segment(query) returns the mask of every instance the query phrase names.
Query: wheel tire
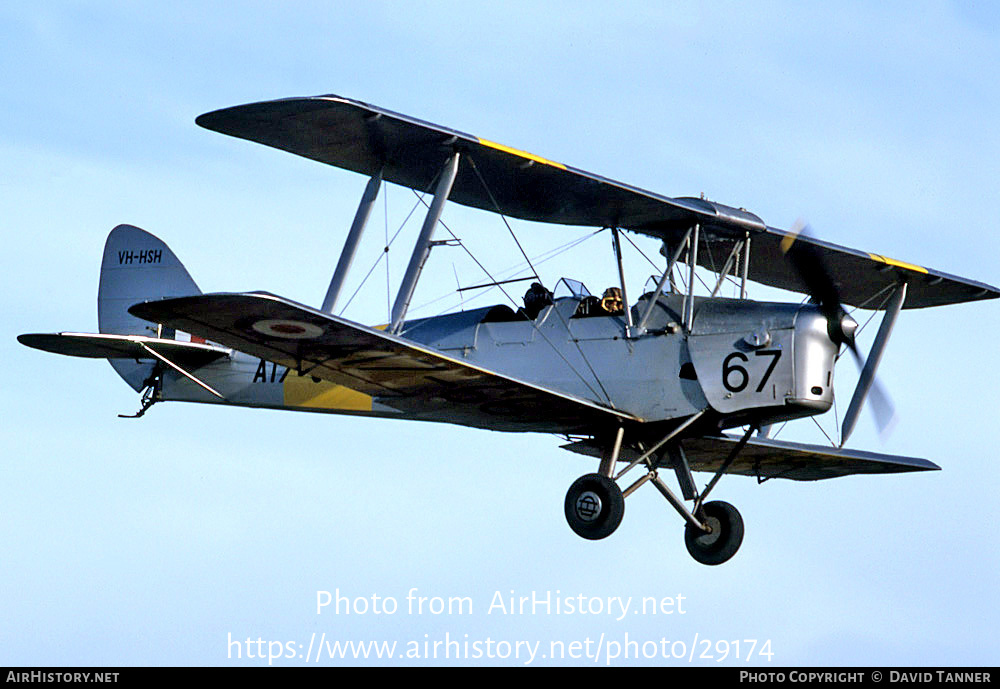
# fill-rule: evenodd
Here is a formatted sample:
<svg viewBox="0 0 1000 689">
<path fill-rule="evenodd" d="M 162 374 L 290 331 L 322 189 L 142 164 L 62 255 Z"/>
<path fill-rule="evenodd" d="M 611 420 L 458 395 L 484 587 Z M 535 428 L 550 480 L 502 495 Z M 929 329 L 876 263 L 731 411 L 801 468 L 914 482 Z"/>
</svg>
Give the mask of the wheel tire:
<svg viewBox="0 0 1000 689">
<path fill-rule="evenodd" d="M 570 527 L 577 535 L 590 540 L 600 540 L 610 535 L 619 527 L 624 515 L 624 497 L 621 490 L 615 481 L 603 475 L 594 473 L 582 476 L 573 483 L 567 493 L 564 505 L 565 516 Z"/>
<path fill-rule="evenodd" d="M 712 529 L 711 533 L 706 533 L 690 525 L 685 526 L 685 544 L 690 555 L 698 562 L 707 565 L 720 565 L 734 556 L 740 547 L 744 536 L 744 525 L 740 513 L 731 504 L 721 501 L 713 501 L 702 506 L 705 520 Z"/>
</svg>

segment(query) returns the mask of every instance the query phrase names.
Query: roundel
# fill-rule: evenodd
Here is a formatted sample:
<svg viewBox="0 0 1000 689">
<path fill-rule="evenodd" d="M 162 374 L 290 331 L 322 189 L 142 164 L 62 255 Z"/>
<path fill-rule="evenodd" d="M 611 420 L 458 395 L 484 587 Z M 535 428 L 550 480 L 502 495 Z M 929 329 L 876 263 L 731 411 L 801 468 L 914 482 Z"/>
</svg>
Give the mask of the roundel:
<svg viewBox="0 0 1000 689">
<path fill-rule="evenodd" d="M 324 332 L 322 328 L 306 322 L 280 319 L 268 319 L 255 322 L 252 326 L 253 330 L 262 334 L 285 339 L 311 339 L 321 336 Z"/>
</svg>

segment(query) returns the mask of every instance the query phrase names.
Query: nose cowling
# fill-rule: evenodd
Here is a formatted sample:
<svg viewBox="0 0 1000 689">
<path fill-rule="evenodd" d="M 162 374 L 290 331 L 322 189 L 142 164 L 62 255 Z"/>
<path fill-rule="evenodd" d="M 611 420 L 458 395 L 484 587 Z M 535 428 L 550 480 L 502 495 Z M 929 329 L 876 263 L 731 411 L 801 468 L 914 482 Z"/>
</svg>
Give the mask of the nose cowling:
<svg viewBox="0 0 1000 689">
<path fill-rule="evenodd" d="M 816 305 L 805 305 L 797 312 L 794 330 L 794 369 L 792 393 L 787 400 L 787 404 L 817 413 L 823 413 L 833 405 L 833 370 L 840 344 L 847 337 L 852 337 L 858 325 L 848 315 L 832 322 Z"/>
</svg>

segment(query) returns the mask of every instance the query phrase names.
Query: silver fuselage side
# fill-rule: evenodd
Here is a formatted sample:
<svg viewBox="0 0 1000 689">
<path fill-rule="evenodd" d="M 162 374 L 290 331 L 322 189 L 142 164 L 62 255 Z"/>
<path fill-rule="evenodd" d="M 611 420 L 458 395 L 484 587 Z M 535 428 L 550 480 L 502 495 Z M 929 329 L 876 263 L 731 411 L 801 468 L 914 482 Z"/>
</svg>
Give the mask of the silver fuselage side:
<svg viewBox="0 0 1000 689">
<path fill-rule="evenodd" d="M 826 321 L 815 306 L 716 298 L 697 299 L 690 333 L 680 328 L 681 297 L 661 294 L 642 337 L 626 338 L 624 317 L 608 315 L 575 317 L 580 301 L 576 296 L 559 299 L 531 321 L 504 307 L 492 307 L 405 322 L 402 336 L 480 367 L 621 410 L 653 423 L 684 418 L 708 408 L 721 428 L 750 423 L 763 424 L 825 412 L 833 402 L 833 370 L 837 347 L 826 332 Z M 364 395 L 235 351 L 231 358 L 202 367 L 196 374 L 223 394 L 227 403 L 245 406 L 429 420 L 505 430 L 494 416 L 453 418 L 445 412 L 394 408 L 388 401 Z M 189 381 L 170 372 L 164 376 L 161 397 L 167 400 L 219 402 Z M 634 307 L 634 313 L 643 313 L 647 296 Z M 539 429 L 552 430 L 540 422 Z"/>
</svg>

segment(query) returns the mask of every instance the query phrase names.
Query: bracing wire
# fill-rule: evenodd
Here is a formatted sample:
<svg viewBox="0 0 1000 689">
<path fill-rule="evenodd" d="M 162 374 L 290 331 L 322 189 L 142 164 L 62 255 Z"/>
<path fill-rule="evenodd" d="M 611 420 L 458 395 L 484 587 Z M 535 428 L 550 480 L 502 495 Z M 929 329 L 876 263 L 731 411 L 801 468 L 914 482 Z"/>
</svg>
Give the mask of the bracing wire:
<svg viewBox="0 0 1000 689">
<path fill-rule="evenodd" d="M 387 302 L 389 297 L 388 257 L 389 249 L 409 220 L 412 215 L 423 200 L 423 195 L 412 189 L 418 199 L 396 231 L 391 239 L 387 241 L 382 253 L 378 257 L 375 262 L 346 303 L 340 310 L 339 315 L 343 315 L 349 305 L 360 291 L 383 257 L 387 260 Z M 430 182 L 424 194 L 429 193 L 428 190 L 434 187 L 443 170 L 442 168 L 434 177 Z M 386 227 L 388 226 L 387 192 L 383 197 L 385 207 Z M 391 305 L 389 308 L 389 320 L 391 320 Z"/>
<path fill-rule="evenodd" d="M 603 230 L 597 230 L 592 233 L 575 239 L 560 246 L 546 251 L 534 257 L 533 261 L 535 266 L 539 266 L 575 248 L 601 232 Z M 502 281 L 516 276 L 528 267 L 522 262 L 497 271 L 497 275 Z M 452 293 L 448 292 L 438 297 L 410 309 L 414 311 L 419 311 L 451 297 Z M 475 296 L 465 299 L 463 303 L 467 305 L 490 294 L 493 289 L 498 289 L 498 285 L 490 285 Z M 449 305 L 434 315 L 442 315 L 453 309 L 455 305 Z M 529 275 L 526 279 L 532 279 Z"/>
<path fill-rule="evenodd" d="M 620 236 L 624 237 L 636 250 L 655 270 L 659 271 L 659 266 L 644 253 L 631 239 L 628 235 L 624 233 L 620 233 Z"/>
<path fill-rule="evenodd" d="M 480 182 L 490 198 L 498 215 L 499 215 L 521 253 L 527 262 L 534 276 L 540 281 L 537 271 L 531 262 L 508 222 L 494 195 L 479 170 L 473 158 L 469 155 L 468 159 Z M 571 338 L 580 356 L 604 394 L 609 403 L 613 404 L 610 396 L 589 360 L 584 353 L 576 338 Z M 555 312 L 568 333 L 570 332 L 569 325 L 557 308 Z M 545 336 L 538 327 L 534 326 L 536 331 L 546 339 L 552 347 L 558 354 L 558 349 Z"/>
<path fill-rule="evenodd" d="M 387 296 L 389 292 L 388 261 L 388 254 L 391 246 L 416 210 L 422 198 L 418 197 L 418 201 L 414 205 L 406 216 L 401 224 L 392 237 L 386 243 L 385 247 L 364 277 L 361 282 L 341 309 L 338 315 L 342 316 L 350 304 L 363 287 L 380 262 L 385 258 L 387 265 Z M 389 310 L 391 315 L 391 304 Z"/>
<path fill-rule="evenodd" d="M 487 184 L 473 158 L 469 155 L 468 159 L 472 167 L 500 217 L 525 260 L 532 271 L 536 280 L 540 280 L 537 272 L 516 236 L 507 220 L 505 215 L 500 208 L 491 190 Z"/>
<path fill-rule="evenodd" d="M 534 322 L 530 321 L 536 332 L 550 345 L 553 350 L 564 362 L 568 367 L 595 396 L 600 397 L 600 393 L 594 389 L 583 375 L 579 373 L 576 369 L 555 345 Z M 443 221 L 438 221 L 457 243 L 493 283 L 498 282 L 489 271 L 472 253 Z M 609 395 L 587 359 L 581 351 L 581 355 L 609 403 L 613 403 Z M 500 284 L 496 285 L 517 309 L 517 302 Z M 427 205 L 423 198 L 419 196 L 419 201 Z M 580 344 L 576 343 L 578 350 Z"/>
</svg>

